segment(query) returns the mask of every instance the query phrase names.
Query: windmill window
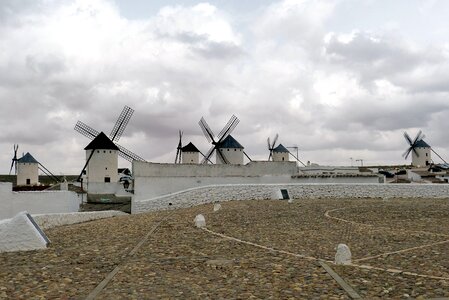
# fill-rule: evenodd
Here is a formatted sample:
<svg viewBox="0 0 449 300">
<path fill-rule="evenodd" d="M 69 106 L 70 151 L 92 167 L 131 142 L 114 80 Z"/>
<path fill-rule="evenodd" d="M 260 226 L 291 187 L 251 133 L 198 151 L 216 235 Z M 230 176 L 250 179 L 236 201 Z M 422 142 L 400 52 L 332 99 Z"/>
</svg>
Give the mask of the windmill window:
<svg viewBox="0 0 449 300">
<path fill-rule="evenodd" d="M 234 151 L 237 151 L 237 149 L 234 149 Z"/>
<path fill-rule="evenodd" d="M 226 150 L 229 151 L 229 149 Z"/>
<path fill-rule="evenodd" d="M 97 149 L 97 153 L 100 153 L 99 149 L 98 151 Z"/>
<path fill-rule="evenodd" d="M 29 178 L 27 179 L 26 180 L 26 184 L 29 185 L 31 184 L 31 182 Z"/>
<path fill-rule="evenodd" d="M 428 153 L 426 153 L 426 158 L 428 155 Z"/>
<path fill-rule="evenodd" d="M 105 153 L 106 153 L 105 149 L 104 152 Z"/>
<path fill-rule="evenodd" d="M 109 151 L 109 153 L 112 153 L 112 151 Z"/>
<path fill-rule="evenodd" d="M 104 179 L 104 183 L 105 182 L 107 183 L 111 181 L 110 178 L 111 177 L 105 177 Z"/>
<path fill-rule="evenodd" d="M 105 170 L 109 169 L 107 168 L 106 166 Z"/>
</svg>

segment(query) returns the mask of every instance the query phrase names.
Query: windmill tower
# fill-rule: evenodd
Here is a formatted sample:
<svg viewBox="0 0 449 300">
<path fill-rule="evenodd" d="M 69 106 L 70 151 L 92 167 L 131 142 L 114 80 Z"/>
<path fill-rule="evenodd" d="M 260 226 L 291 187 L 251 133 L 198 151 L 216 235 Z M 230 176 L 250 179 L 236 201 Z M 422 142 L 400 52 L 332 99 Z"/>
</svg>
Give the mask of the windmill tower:
<svg viewBox="0 0 449 300">
<path fill-rule="evenodd" d="M 39 164 L 37 160 L 28 152 L 23 156 L 17 160 L 17 186 L 24 185 L 38 185 L 39 168 Z"/>
<path fill-rule="evenodd" d="M 216 164 L 243 164 L 244 156 L 244 147 L 236 140 L 229 134 L 225 139 L 218 143 L 216 151 L 221 154 L 216 156 Z"/>
<path fill-rule="evenodd" d="M 424 167 L 428 165 L 432 162 L 431 155 L 431 150 L 432 152 L 431 146 L 426 143 L 423 139 L 426 136 L 422 134 L 420 130 L 413 141 L 408 134 L 404 131 L 404 137 L 409 145 L 409 147 L 402 155 L 406 160 L 411 152 L 412 154 L 412 166 L 419 167 Z"/>
<path fill-rule="evenodd" d="M 94 182 L 108 182 L 107 179 L 111 182 L 117 182 L 117 163 L 113 161 L 116 159 L 112 157 L 115 151 L 117 155 L 131 162 L 134 160 L 145 161 L 143 158 L 116 143 L 120 138 L 124 131 L 134 111 L 134 110 L 125 105 L 108 138 L 103 132 L 99 132 L 79 120 L 75 126 L 75 130 L 93 141 L 85 148 L 86 152 L 86 162 L 78 178 L 79 182 L 85 169 L 89 167 L 90 175 L 87 181 Z M 94 159 L 93 163 L 89 166 L 90 160 Z M 107 167 L 109 172 L 105 173 L 106 169 Z M 115 166 L 113 170 L 108 169 Z M 94 144 L 93 142 L 98 138 L 98 139 Z"/>
<path fill-rule="evenodd" d="M 208 141 L 212 143 L 211 147 L 204 157 L 202 161 L 203 165 L 205 163 L 211 162 L 210 158 L 215 151 L 216 153 L 216 164 L 243 164 L 243 154 L 251 161 L 250 157 L 244 152 L 243 146 L 236 141 L 230 134 L 235 128 L 239 122 L 239 120 L 234 114 L 225 126 L 218 135 L 217 138 L 203 117 L 200 119 L 199 124 L 204 134 Z"/>
<path fill-rule="evenodd" d="M 289 150 L 286 148 L 281 144 L 278 145 L 278 146 L 273 149 L 273 153 L 272 157 L 273 161 L 278 161 L 276 162 L 285 161 L 289 161 Z"/>
<path fill-rule="evenodd" d="M 118 154 L 120 150 L 102 131 L 101 133 L 83 149 L 86 150 L 86 174 L 89 182 L 103 183 L 118 182 Z"/>
<path fill-rule="evenodd" d="M 190 142 L 190 143 L 185 146 L 181 148 L 182 158 L 182 163 L 185 164 L 199 164 L 199 156 L 200 152 L 194 144 Z"/>
</svg>

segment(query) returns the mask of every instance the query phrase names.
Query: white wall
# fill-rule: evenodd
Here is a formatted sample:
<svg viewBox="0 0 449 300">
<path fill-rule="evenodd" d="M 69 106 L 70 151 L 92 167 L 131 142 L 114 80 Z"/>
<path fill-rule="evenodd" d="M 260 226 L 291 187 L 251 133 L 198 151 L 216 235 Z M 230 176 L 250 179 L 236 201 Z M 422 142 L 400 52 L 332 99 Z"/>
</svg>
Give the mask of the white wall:
<svg viewBox="0 0 449 300">
<path fill-rule="evenodd" d="M 387 198 L 449 198 L 449 185 L 445 184 L 355 184 L 346 183 L 344 184 L 244 184 L 222 185 L 215 185 L 191 188 L 175 193 L 158 197 L 137 200 L 133 198 L 132 207 L 132 213 L 140 213 L 148 211 L 159 210 L 182 207 L 188 207 L 217 201 L 246 200 L 250 199 L 259 200 L 271 199 L 274 190 L 284 188 L 288 190 L 289 194 L 292 199 L 306 199 L 329 198 Z"/>
<path fill-rule="evenodd" d="M 239 148 L 221 148 L 217 150 L 219 150 L 227 160 L 229 164 L 232 164 L 243 165 L 244 159 L 243 149 Z M 223 162 L 221 156 L 216 153 L 216 164 L 223 164 L 226 162 Z"/>
<path fill-rule="evenodd" d="M 81 198 L 76 193 L 68 191 L 49 191 L 27 192 L 12 192 L 12 183 L 0 183 L 0 219 L 11 218 L 21 211 L 26 211 L 32 214 L 55 213 L 72 212 L 76 212 L 79 210 L 79 206 L 81 202 Z"/>
<path fill-rule="evenodd" d="M 414 151 L 412 151 L 412 165 L 416 167 L 424 167 L 431 163 L 431 152 L 429 147 L 417 147 L 415 149 L 419 155 L 419 156 L 416 155 Z"/>
<path fill-rule="evenodd" d="M 182 152 L 182 163 L 185 164 L 199 164 L 199 152 Z"/>
<path fill-rule="evenodd" d="M 17 185 L 25 185 L 27 184 L 26 180 L 30 178 L 30 185 L 34 185 L 38 184 L 38 173 L 39 175 L 38 167 L 38 163 L 17 163 Z"/>
<path fill-rule="evenodd" d="M 289 161 L 289 153 L 287 152 L 273 152 L 273 161 Z"/>
<path fill-rule="evenodd" d="M 118 181 L 118 150 L 101 149 L 97 149 L 92 156 L 86 169 L 87 177 L 88 182 L 105 182 L 105 177 L 109 177 L 112 184 Z M 92 150 L 86 150 L 86 161 L 90 155 Z"/>
</svg>

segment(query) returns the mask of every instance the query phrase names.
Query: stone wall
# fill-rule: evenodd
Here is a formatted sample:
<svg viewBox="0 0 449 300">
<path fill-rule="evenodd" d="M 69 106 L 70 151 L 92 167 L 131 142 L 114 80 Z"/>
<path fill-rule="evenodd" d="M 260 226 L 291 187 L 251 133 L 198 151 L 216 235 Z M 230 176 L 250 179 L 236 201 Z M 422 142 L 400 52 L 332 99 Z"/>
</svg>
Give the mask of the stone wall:
<svg viewBox="0 0 449 300">
<path fill-rule="evenodd" d="M 371 184 L 349 183 L 336 183 L 334 184 L 243 184 L 213 185 L 191 188 L 178 192 L 161 196 L 144 199 L 133 198 L 132 207 L 132 213 L 140 213 L 148 211 L 160 210 L 172 208 L 187 207 L 218 201 L 243 200 L 247 200 L 251 199 L 260 200 L 271 199 L 274 190 L 279 189 L 287 189 L 292 199 L 345 198 L 449 198 L 449 185 L 443 184 Z"/>
</svg>

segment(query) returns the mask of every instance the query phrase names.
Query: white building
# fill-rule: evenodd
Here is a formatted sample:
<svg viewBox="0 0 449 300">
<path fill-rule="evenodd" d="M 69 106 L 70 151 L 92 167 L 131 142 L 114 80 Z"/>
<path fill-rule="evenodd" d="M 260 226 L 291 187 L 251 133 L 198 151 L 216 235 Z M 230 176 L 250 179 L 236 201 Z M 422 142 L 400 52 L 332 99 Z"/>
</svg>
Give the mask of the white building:
<svg viewBox="0 0 449 300">
<path fill-rule="evenodd" d="M 244 147 L 239 143 L 229 134 L 220 144 L 217 145 L 217 149 L 225 158 L 229 164 L 237 164 L 242 165 L 244 161 L 244 152 L 243 154 Z M 220 154 L 216 152 L 216 164 L 225 164 Z"/>
<path fill-rule="evenodd" d="M 17 185 L 34 185 L 38 184 L 38 180 L 39 164 L 37 160 L 28 152 L 23 156 L 23 157 L 17 160 Z"/>
<path fill-rule="evenodd" d="M 273 158 L 272 156 L 273 161 L 289 161 L 289 151 L 281 144 L 280 144 L 275 148 L 273 150 Z"/>
<path fill-rule="evenodd" d="M 200 152 L 194 144 L 190 142 L 190 143 L 185 146 L 181 148 L 182 156 L 182 163 L 185 164 L 199 164 L 199 156 Z"/>
<path fill-rule="evenodd" d="M 88 183 L 114 183 L 118 182 L 118 155 L 119 149 L 102 131 L 95 139 L 84 148 L 86 151 L 86 161 L 89 160 L 86 170 L 86 175 Z"/>
<path fill-rule="evenodd" d="M 412 149 L 412 165 L 416 167 L 424 167 L 430 164 L 431 162 L 431 147 L 423 140 L 419 140 L 419 141 L 415 143 L 414 148 L 415 149 L 417 153 L 416 153 Z"/>
</svg>

